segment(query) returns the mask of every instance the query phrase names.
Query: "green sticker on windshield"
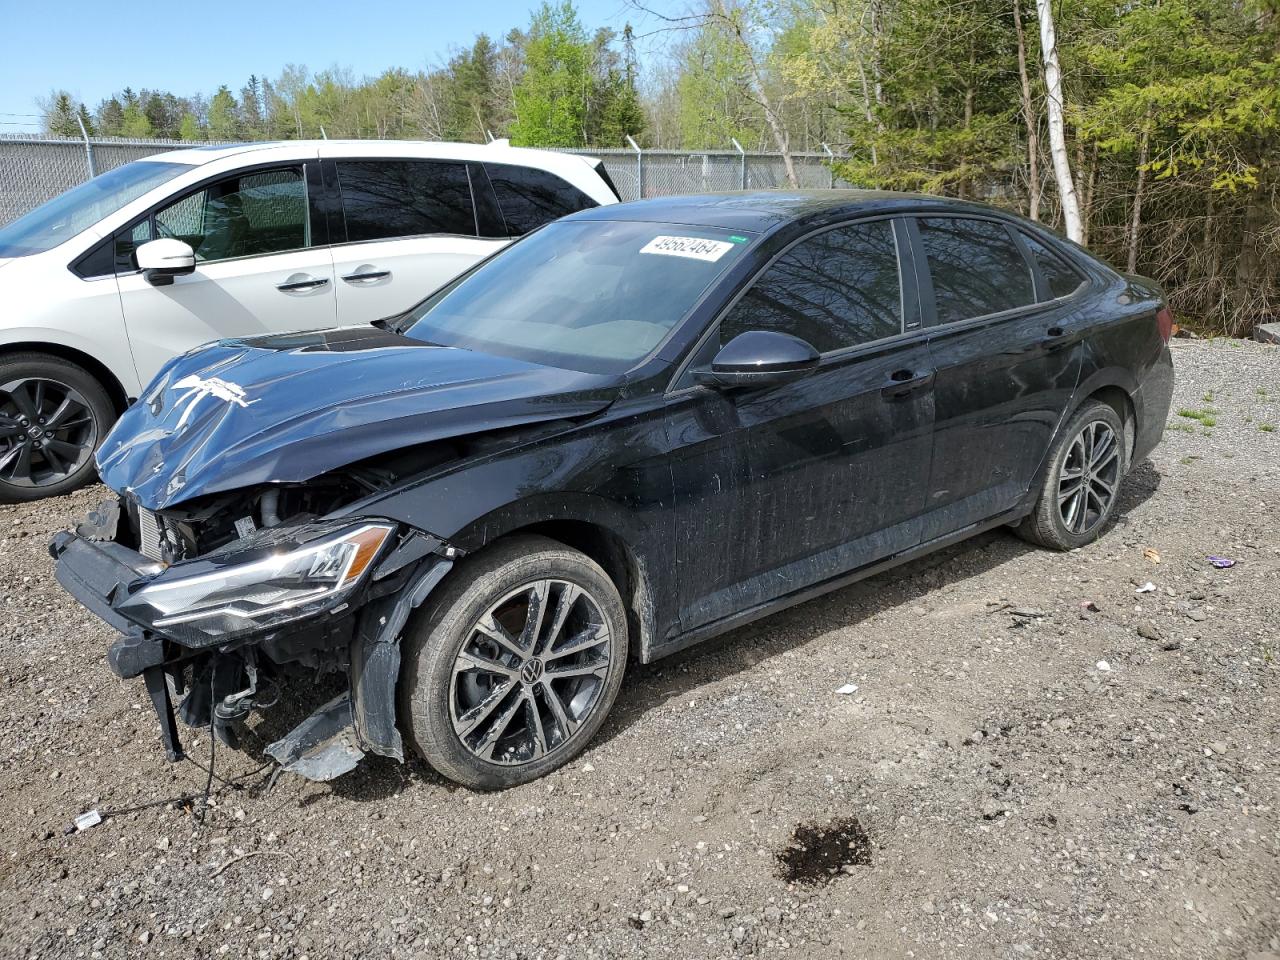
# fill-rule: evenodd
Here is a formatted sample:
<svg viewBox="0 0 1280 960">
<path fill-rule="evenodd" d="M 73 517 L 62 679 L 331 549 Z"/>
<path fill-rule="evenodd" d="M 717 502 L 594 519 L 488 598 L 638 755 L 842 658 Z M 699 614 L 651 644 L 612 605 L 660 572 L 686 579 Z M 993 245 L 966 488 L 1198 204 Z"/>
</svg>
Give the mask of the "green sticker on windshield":
<svg viewBox="0 0 1280 960">
<path fill-rule="evenodd" d="M 729 240 L 735 243 L 745 243 L 749 242 L 748 238 L 746 237 L 735 235 L 730 235 Z"/>
</svg>

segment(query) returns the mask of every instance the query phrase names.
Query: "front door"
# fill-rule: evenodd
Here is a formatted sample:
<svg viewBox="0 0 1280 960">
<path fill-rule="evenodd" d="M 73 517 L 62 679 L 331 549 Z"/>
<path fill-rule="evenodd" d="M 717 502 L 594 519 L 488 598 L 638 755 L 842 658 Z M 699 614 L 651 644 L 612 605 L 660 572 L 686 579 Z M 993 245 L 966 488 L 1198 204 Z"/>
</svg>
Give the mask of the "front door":
<svg viewBox="0 0 1280 960">
<path fill-rule="evenodd" d="M 932 368 L 923 332 L 918 329 L 913 282 L 903 295 L 897 252 L 907 239 L 890 219 L 844 225 L 804 238 L 771 264 L 723 319 L 709 347 L 703 348 L 696 363 L 747 330 L 780 330 L 812 343 L 824 355 L 818 370 L 802 380 L 772 387 L 723 391 L 691 386 L 671 396 L 669 428 L 678 512 L 678 552 L 682 630 L 689 631 L 782 597 L 918 544 L 929 468 L 933 414 Z"/>
<path fill-rule="evenodd" d="M 477 262 L 507 244 L 507 239 L 484 239 L 479 234 L 468 166 L 464 162 L 420 159 L 375 158 L 337 160 L 332 167 L 340 194 L 345 242 L 333 247 L 338 318 L 343 325 L 369 322 L 403 312 Z"/>
<path fill-rule="evenodd" d="M 302 163 L 238 173 L 201 188 L 161 208 L 117 238 L 117 251 L 122 257 L 147 240 L 170 237 L 189 243 L 196 255 L 196 271 L 162 286 L 150 284 L 140 272 L 119 274 L 117 280 L 126 326 L 141 381 L 146 384 L 166 360 L 195 346 L 216 339 L 335 326 L 333 267 L 328 246 L 314 244 L 307 181 Z"/>
<path fill-rule="evenodd" d="M 1071 300 L 1054 298 L 1033 258 L 1003 221 L 967 218 L 921 217 L 913 223 L 928 271 L 923 297 L 931 325 L 928 344 L 936 367 L 936 423 L 928 504 L 923 533 L 925 542 L 1013 509 L 1027 492 L 1064 415 L 1078 379 L 1082 351 L 1081 324 Z"/>
</svg>

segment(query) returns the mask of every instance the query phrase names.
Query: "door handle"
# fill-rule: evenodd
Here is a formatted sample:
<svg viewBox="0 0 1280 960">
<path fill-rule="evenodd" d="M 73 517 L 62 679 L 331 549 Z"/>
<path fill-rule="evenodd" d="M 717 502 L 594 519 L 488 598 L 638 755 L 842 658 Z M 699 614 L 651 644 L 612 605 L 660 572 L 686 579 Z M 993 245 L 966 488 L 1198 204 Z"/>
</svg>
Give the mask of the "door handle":
<svg viewBox="0 0 1280 960">
<path fill-rule="evenodd" d="M 888 383 L 881 388 L 881 394 L 884 399 L 893 401 L 904 400 L 919 392 L 932 386 L 935 379 L 935 371 L 931 370 L 923 373 L 905 369 L 896 371 L 891 374 Z"/>
<path fill-rule="evenodd" d="M 1050 351 L 1059 349 L 1066 345 L 1071 339 L 1070 335 L 1060 326 L 1054 326 L 1047 329 L 1045 337 L 1040 341 L 1043 348 Z"/>
<path fill-rule="evenodd" d="M 285 292 L 297 292 L 317 289 L 329 283 L 329 278 L 318 278 L 305 275 L 298 275 L 298 279 L 290 279 L 276 286 L 278 290 Z"/>
<path fill-rule="evenodd" d="M 383 279 L 391 276 L 391 271 L 387 270 L 368 270 L 341 276 L 343 280 L 348 283 L 364 283 Z"/>
</svg>

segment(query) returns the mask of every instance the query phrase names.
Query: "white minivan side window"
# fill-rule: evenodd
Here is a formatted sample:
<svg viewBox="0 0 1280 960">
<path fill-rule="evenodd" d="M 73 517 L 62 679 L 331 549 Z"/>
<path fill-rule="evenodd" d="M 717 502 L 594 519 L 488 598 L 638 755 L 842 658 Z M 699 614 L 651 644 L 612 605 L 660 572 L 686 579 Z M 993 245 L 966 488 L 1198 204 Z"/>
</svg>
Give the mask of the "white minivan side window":
<svg viewBox="0 0 1280 960">
<path fill-rule="evenodd" d="M 311 229 L 305 179 L 302 166 L 284 168 L 238 174 L 206 186 L 156 211 L 150 220 L 141 222 L 118 238 L 117 255 L 127 255 L 140 244 L 152 239 L 177 238 L 191 245 L 198 262 L 211 262 L 250 256 L 259 256 L 302 249 L 311 245 Z"/>
</svg>

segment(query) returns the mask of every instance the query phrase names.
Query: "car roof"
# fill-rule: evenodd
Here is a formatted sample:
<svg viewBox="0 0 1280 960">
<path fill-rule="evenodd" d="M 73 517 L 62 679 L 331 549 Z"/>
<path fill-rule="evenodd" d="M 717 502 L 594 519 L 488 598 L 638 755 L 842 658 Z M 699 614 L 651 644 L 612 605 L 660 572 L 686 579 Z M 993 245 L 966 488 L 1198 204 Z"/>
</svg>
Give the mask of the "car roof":
<svg viewBox="0 0 1280 960">
<path fill-rule="evenodd" d="M 222 144 L 207 144 L 174 150 L 150 156 L 148 160 L 201 165 L 226 158 L 270 149 L 295 148 L 300 156 L 333 155 L 340 152 L 371 153 L 382 156 L 395 156 L 497 163 L 514 163 L 551 169 L 560 164 L 583 162 L 593 165 L 599 162 L 597 157 L 528 148 L 512 147 L 505 139 L 483 144 L 436 141 L 385 140 L 311 140 L 262 141 Z"/>
<path fill-rule="evenodd" d="M 767 233 L 786 225 L 808 220 L 840 219 L 860 214 L 909 210 L 1009 215 L 986 205 L 927 195 L 856 189 L 827 189 L 808 191 L 757 191 L 653 198 L 586 210 L 571 215 L 564 219 L 648 221 Z"/>
</svg>

